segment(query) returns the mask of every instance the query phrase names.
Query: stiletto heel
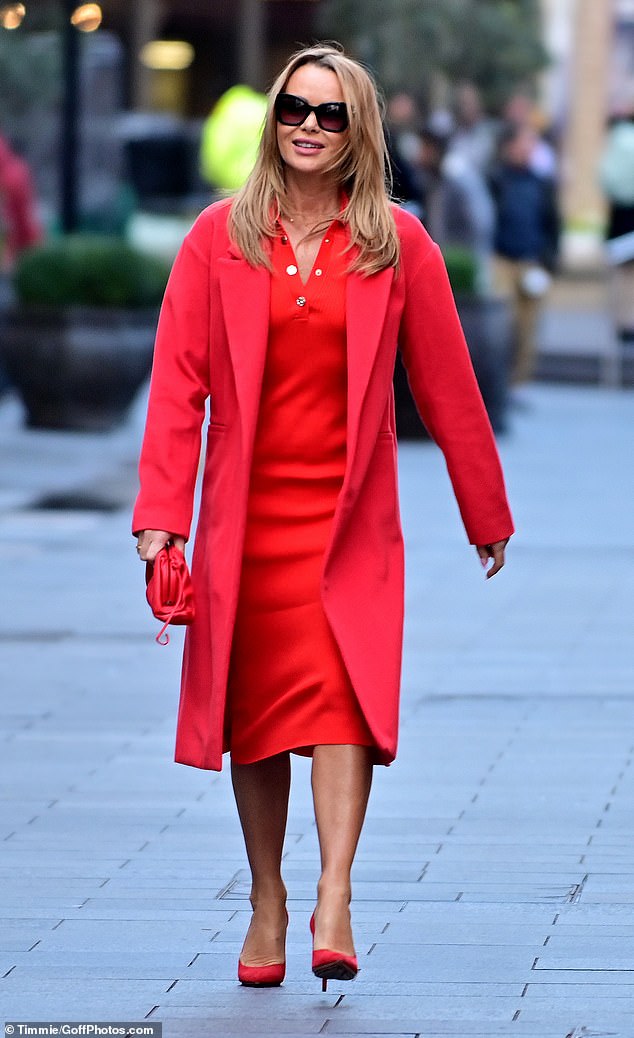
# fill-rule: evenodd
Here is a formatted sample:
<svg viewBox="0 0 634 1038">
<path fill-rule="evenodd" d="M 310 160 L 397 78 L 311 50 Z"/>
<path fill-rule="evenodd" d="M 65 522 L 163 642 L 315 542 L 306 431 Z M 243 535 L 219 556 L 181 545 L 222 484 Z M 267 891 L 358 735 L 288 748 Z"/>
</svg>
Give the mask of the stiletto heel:
<svg viewBox="0 0 634 1038">
<path fill-rule="evenodd" d="M 280 986 L 284 980 L 286 964 L 285 961 L 280 963 L 275 963 L 263 966 L 251 966 L 244 964 L 240 958 L 238 964 L 238 980 L 243 986 L 258 987 L 269 987 Z M 287 927 L 289 919 L 288 913 L 286 910 L 286 917 Z"/>
<path fill-rule="evenodd" d="M 322 992 L 327 992 L 327 980 L 352 980 L 357 976 L 358 970 L 357 956 L 349 956 L 342 953 L 328 949 L 313 950 L 312 957 L 312 971 L 315 976 L 322 980 Z M 315 932 L 314 911 L 310 921 L 310 930 L 314 939 Z"/>
</svg>

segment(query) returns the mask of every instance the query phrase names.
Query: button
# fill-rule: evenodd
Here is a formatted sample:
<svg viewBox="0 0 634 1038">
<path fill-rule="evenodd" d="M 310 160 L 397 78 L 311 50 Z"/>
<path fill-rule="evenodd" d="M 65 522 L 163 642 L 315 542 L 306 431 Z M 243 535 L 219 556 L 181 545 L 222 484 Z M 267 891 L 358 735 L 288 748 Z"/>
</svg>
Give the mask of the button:
<svg viewBox="0 0 634 1038">
<path fill-rule="evenodd" d="M 288 245 L 288 237 L 284 235 L 281 239 L 282 244 L 286 245 L 287 243 Z"/>
<path fill-rule="evenodd" d="M 325 238 L 324 240 L 326 244 L 328 244 L 330 243 L 330 239 L 329 238 Z"/>
<path fill-rule="evenodd" d="M 297 305 L 301 307 L 305 306 L 307 299 L 303 296 L 299 296 L 296 300 Z"/>
<path fill-rule="evenodd" d="M 290 275 L 295 275 L 298 271 L 298 270 L 297 266 L 293 264 L 289 264 L 286 268 L 286 273 Z"/>
<path fill-rule="evenodd" d="M 321 271 L 323 270 L 319 268 L 315 270 L 315 276 L 319 277 L 322 276 L 323 271 Z"/>
</svg>

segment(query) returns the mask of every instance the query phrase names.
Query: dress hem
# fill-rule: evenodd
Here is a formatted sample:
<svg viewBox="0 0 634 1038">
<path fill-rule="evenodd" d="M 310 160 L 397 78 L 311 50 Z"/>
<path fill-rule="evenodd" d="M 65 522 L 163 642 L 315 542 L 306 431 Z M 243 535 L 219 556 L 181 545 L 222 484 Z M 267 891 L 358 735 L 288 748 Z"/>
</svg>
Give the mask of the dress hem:
<svg viewBox="0 0 634 1038">
<path fill-rule="evenodd" d="M 240 765 L 246 765 L 258 763 L 284 753 L 293 753 L 300 756 L 312 757 L 315 746 L 320 745 L 349 745 L 360 746 L 373 750 L 372 763 L 388 766 L 394 760 L 393 756 L 383 751 L 374 743 L 355 741 L 341 741 L 325 740 L 322 742 L 306 745 L 281 746 L 281 747 L 248 760 L 236 760 L 230 748 L 223 749 L 223 755 L 229 753 L 233 763 Z"/>
</svg>

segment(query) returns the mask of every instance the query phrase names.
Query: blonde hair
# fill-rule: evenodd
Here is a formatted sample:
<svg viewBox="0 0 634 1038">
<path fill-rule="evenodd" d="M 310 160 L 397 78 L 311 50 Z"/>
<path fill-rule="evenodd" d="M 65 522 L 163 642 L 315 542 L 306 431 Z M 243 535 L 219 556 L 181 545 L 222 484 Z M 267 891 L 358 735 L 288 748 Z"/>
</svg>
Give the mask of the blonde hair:
<svg viewBox="0 0 634 1038">
<path fill-rule="evenodd" d="M 272 86 L 257 160 L 252 173 L 233 201 L 229 225 L 231 237 L 251 266 L 271 266 L 265 241 L 275 236 L 275 223 L 286 197 L 284 166 L 278 147 L 274 102 L 294 72 L 305 64 L 314 64 L 333 71 L 338 77 L 349 114 L 349 129 L 346 140 L 332 168 L 348 200 L 340 218 L 349 228 L 350 248 L 357 246 L 359 251 L 350 269 L 369 275 L 390 266 L 397 267 L 400 253 L 399 241 L 389 196 L 389 165 L 376 86 L 369 73 L 357 62 L 346 56 L 337 44 L 320 44 L 296 51 Z"/>
</svg>

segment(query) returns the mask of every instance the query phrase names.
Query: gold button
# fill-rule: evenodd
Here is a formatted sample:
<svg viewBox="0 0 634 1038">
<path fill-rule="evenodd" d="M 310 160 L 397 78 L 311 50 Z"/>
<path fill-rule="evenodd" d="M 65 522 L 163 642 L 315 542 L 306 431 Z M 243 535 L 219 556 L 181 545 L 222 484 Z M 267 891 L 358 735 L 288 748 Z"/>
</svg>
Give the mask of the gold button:
<svg viewBox="0 0 634 1038">
<path fill-rule="evenodd" d="M 329 238 L 325 238 L 324 240 L 326 244 L 330 243 L 330 239 Z"/>
<path fill-rule="evenodd" d="M 289 264 L 286 268 L 286 273 L 290 275 L 295 275 L 298 271 L 298 270 L 297 266 L 293 264 Z"/>
<path fill-rule="evenodd" d="M 288 244 L 288 237 L 286 236 L 282 236 L 281 241 L 284 245 Z"/>
<path fill-rule="evenodd" d="M 298 296 L 300 297 L 297 297 L 296 302 L 298 306 L 303 307 L 306 303 L 306 298 L 302 296 Z"/>
<path fill-rule="evenodd" d="M 315 276 L 319 277 L 321 276 L 323 272 L 322 269 L 319 268 L 315 270 Z"/>
</svg>

